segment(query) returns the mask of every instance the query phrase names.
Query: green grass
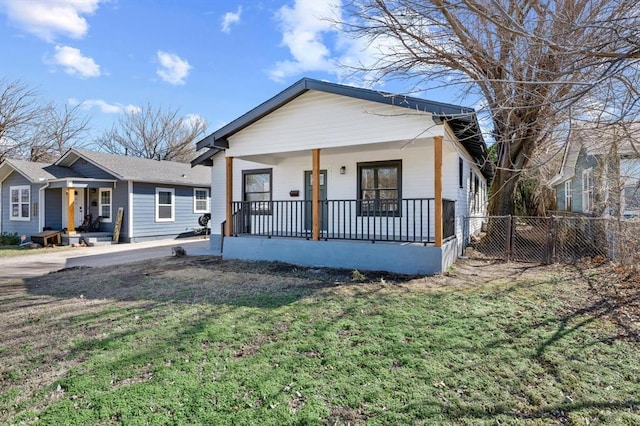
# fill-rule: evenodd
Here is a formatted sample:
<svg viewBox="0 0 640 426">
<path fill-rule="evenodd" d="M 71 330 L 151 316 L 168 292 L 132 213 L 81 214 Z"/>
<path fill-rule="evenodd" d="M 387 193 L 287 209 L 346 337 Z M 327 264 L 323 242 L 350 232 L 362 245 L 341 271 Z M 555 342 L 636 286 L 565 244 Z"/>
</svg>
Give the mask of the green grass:
<svg viewBox="0 0 640 426">
<path fill-rule="evenodd" d="M 145 300 L 127 296 L 109 300 L 76 298 L 77 310 L 42 311 L 51 327 L 65 327 L 65 340 L 54 343 L 71 367 L 49 381 L 24 393 L 21 383 L 43 359 L 31 345 L 19 346 L 26 353 L 9 367 L 1 361 L 9 352 L 0 349 L 0 418 L 10 423 L 63 424 L 262 424 L 554 424 L 640 424 L 640 353 L 637 342 L 616 338 L 617 330 L 589 309 L 574 309 L 564 296 L 580 289 L 567 280 L 558 285 L 558 276 L 502 281 L 454 291 L 428 288 L 421 284 L 339 283 L 305 276 L 299 271 L 293 274 L 309 283 L 288 284 L 292 274 L 281 274 L 282 285 L 260 291 L 258 274 L 238 274 L 236 286 L 250 286 L 254 290 L 199 298 L 204 302 L 186 302 L 208 287 L 217 287 L 211 272 L 202 284 L 150 275 L 135 284 Z M 21 301 L 69 301 L 70 295 L 56 293 L 48 296 L 32 290 Z M 151 289 L 174 287 L 174 293 L 149 298 Z"/>
<path fill-rule="evenodd" d="M 62 246 L 39 248 L 33 248 L 25 247 L 21 248 L 18 246 L 13 245 L 9 246 L 0 246 L 0 258 L 7 257 L 13 257 L 26 255 L 41 254 L 47 252 L 55 251 L 66 250 L 70 248 L 69 246 Z"/>
</svg>

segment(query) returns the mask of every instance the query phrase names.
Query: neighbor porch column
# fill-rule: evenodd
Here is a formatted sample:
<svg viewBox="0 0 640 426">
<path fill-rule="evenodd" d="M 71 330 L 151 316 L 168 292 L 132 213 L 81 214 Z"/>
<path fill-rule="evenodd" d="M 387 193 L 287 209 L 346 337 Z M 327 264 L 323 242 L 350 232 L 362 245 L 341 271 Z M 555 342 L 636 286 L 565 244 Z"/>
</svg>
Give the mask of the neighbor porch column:
<svg viewBox="0 0 640 426">
<path fill-rule="evenodd" d="M 320 238 L 320 149 L 312 149 L 312 183 L 313 181 L 312 190 L 312 239 L 317 242 Z"/>
<path fill-rule="evenodd" d="M 67 187 L 67 234 L 75 234 L 75 189 L 72 187 Z"/>
<path fill-rule="evenodd" d="M 435 235 L 435 247 L 442 247 L 443 233 L 443 220 L 442 215 L 443 211 L 442 182 L 442 148 L 443 136 L 434 136 L 434 187 L 435 201 L 434 199 L 435 207 L 434 217 Z"/>
<path fill-rule="evenodd" d="M 233 190 L 233 157 L 226 157 L 226 219 L 225 236 L 230 237 L 233 232 L 232 212 Z"/>
</svg>

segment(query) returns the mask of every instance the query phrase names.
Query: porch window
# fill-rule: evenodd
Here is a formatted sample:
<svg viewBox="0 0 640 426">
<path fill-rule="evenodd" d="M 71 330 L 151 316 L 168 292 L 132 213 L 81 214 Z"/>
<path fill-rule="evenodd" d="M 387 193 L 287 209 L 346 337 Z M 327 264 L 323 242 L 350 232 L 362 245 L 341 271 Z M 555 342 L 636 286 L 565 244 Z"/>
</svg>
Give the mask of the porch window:
<svg viewBox="0 0 640 426">
<path fill-rule="evenodd" d="M 10 220 L 25 221 L 30 221 L 30 186 L 27 185 L 23 186 L 10 186 L 10 206 L 11 204 Z"/>
<path fill-rule="evenodd" d="M 401 216 L 400 199 L 402 198 L 401 191 L 401 180 L 402 164 L 401 160 L 396 160 L 392 161 L 378 162 L 357 163 L 359 177 L 358 186 L 358 193 L 361 201 L 358 205 L 358 214 L 362 216 L 378 215 Z"/>
<path fill-rule="evenodd" d="M 172 188 L 156 188 L 156 222 L 165 222 L 174 221 L 175 207 L 175 190 Z"/>
<path fill-rule="evenodd" d="M 565 210 L 568 211 L 572 211 L 572 184 L 571 180 L 567 180 L 564 185 L 565 205 Z"/>
<path fill-rule="evenodd" d="M 582 172 L 582 212 L 590 212 L 593 208 L 593 185 L 592 168 L 588 168 Z"/>
<path fill-rule="evenodd" d="M 272 169 L 260 169 L 258 170 L 247 170 L 243 171 L 243 201 L 247 202 L 251 202 L 251 212 L 257 214 L 270 214 L 270 202 L 272 198 Z"/>
<path fill-rule="evenodd" d="M 194 194 L 194 213 L 209 213 L 209 190 L 205 188 L 194 188 L 193 192 Z"/>
<path fill-rule="evenodd" d="M 99 213 L 102 222 L 112 222 L 112 188 L 99 188 Z"/>
</svg>

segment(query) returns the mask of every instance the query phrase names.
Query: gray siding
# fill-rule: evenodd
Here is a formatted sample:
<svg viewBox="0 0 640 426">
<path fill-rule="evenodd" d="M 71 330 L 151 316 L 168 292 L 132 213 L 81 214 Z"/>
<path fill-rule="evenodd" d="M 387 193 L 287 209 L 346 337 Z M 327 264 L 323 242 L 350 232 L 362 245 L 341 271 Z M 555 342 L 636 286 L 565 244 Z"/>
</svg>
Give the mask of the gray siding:
<svg viewBox="0 0 640 426">
<path fill-rule="evenodd" d="M 59 189 L 49 189 L 45 190 L 45 226 L 55 230 L 60 230 L 64 227 L 62 223 L 62 189 L 58 188 Z"/>
<path fill-rule="evenodd" d="M 133 241 L 138 241 L 150 239 L 174 237 L 191 231 L 194 227 L 198 227 L 198 218 L 201 214 L 193 213 L 193 187 L 187 186 L 172 186 L 159 184 L 133 183 L 133 215 L 134 219 L 133 226 Z M 174 221 L 170 222 L 156 222 L 155 217 L 155 202 L 156 188 L 173 188 L 175 191 L 175 208 Z"/>
<path fill-rule="evenodd" d="M 76 161 L 70 168 L 78 172 L 84 176 L 99 179 L 114 179 L 114 176 L 110 174 L 98 167 L 92 164 L 81 158 Z"/>
<path fill-rule="evenodd" d="M 38 225 L 38 217 L 33 215 L 33 209 L 34 203 L 39 203 L 39 188 L 43 185 L 31 184 L 19 173 L 13 172 L 2 182 L 2 231 L 6 233 L 16 233 L 19 235 L 26 235 L 28 240 L 31 235 L 40 232 Z M 20 221 L 10 220 L 10 186 L 20 186 L 23 185 L 30 185 L 30 212 L 31 216 L 29 221 Z M 41 209 L 38 207 L 39 214 Z"/>
</svg>

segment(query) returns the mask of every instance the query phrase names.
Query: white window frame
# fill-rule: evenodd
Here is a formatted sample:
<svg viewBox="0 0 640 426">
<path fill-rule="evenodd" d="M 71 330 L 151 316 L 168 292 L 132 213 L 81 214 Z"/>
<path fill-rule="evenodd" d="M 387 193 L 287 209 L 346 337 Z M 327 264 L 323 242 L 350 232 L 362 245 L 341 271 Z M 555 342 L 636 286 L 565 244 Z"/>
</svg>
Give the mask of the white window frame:
<svg viewBox="0 0 640 426">
<path fill-rule="evenodd" d="M 566 181 L 565 180 L 564 187 L 565 207 L 565 211 L 572 211 L 572 180 L 570 179 Z"/>
<path fill-rule="evenodd" d="M 31 187 L 28 185 L 19 185 L 17 186 L 10 186 L 9 195 L 9 215 L 11 221 L 30 221 L 31 217 Z M 13 216 L 13 205 L 15 204 L 12 199 L 12 193 L 14 190 L 18 190 L 18 208 L 19 216 Z M 29 199 L 25 202 L 22 201 L 22 191 L 27 190 L 29 191 Z M 28 212 L 26 217 L 22 216 L 22 206 L 26 203 L 28 207 L 27 212 Z"/>
<path fill-rule="evenodd" d="M 98 216 L 101 216 L 101 222 L 108 223 L 112 223 L 113 213 L 113 192 L 111 188 L 99 188 L 98 193 Z M 102 204 L 102 192 L 106 192 L 110 193 L 109 198 L 110 203 L 109 204 Z M 102 217 L 102 206 L 107 205 L 109 206 L 109 218 Z"/>
<path fill-rule="evenodd" d="M 593 189 L 592 168 L 589 168 L 582 171 L 582 211 L 586 213 L 591 212 L 593 205 Z"/>
<path fill-rule="evenodd" d="M 157 187 L 155 193 L 155 222 L 175 222 L 175 188 L 165 188 Z M 159 201 L 159 192 L 167 192 L 171 193 L 171 218 L 159 218 L 159 212 L 161 205 L 160 206 Z M 162 206 L 168 206 L 164 204 Z"/>
<path fill-rule="evenodd" d="M 193 212 L 196 213 L 209 213 L 210 211 L 210 201 L 209 188 L 193 188 Z M 200 191 L 204 191 L 206 195 L 204 200 L 206 205 L 207 206 L 203 209 L 198 209 L 197 205 L 198 201 L 202 201 L 202 199 L 198 200 L 197 196 L 197 192 L 199 192 Z"/>
</svg>

